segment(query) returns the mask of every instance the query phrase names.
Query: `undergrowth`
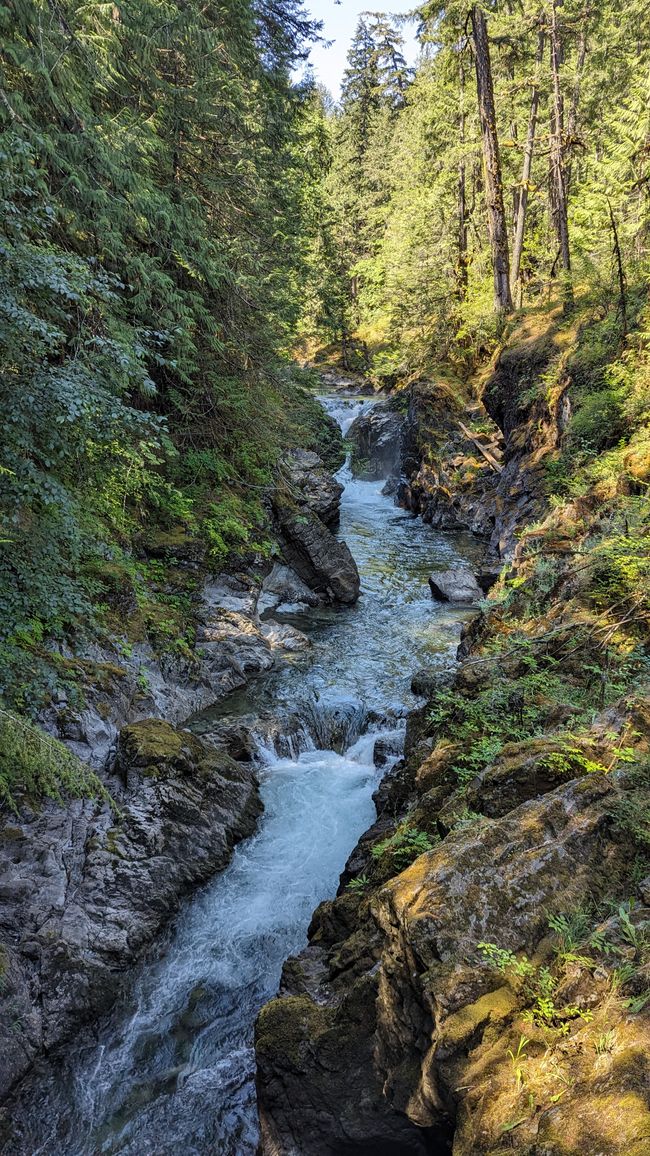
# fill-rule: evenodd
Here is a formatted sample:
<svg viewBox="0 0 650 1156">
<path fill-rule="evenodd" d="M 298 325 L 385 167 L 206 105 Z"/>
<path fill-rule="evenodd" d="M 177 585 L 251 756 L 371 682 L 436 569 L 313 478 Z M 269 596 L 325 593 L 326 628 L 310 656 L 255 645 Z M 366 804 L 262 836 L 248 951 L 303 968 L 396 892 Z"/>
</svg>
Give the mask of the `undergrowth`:
<svg viewBox="0 0 650 1156">
<path fill-rule="evenodd" d="M 66 797 L 93 797 L 109 800 L 109 795 L 101 780 L 66 747 L 33 724 L 11 712 L 0 709 L 0 804 L 17 813 L 22 801 L 34 805 L 45 799 L 61 801 Z"/>
</svg>

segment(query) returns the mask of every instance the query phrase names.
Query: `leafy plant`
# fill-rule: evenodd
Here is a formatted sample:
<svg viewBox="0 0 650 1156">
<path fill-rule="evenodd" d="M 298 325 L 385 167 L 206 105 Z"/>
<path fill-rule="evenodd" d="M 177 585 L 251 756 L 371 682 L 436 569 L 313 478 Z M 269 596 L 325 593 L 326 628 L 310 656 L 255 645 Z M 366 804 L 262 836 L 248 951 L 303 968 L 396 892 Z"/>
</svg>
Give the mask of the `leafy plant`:
<svg viewBox="0 0 650 1156">
<path fill-rule="evenodd" d="M 438 840 L 434 839 L 427 833 L 403 823 L 397 829 L 394 834 L 374 845 L 371 852 L 374 859 L 389 862 L 398 872 L 403 870 L 420 855 L 432 850 Z"/>
<path fill-rule="evenodd" d="M 363 891 L 369 885 L 370 881 L 369 877 L 364 873 L 350 880 L 347 884 L 346 889 L 352 892 L 358 893 Z"/>
</svg>

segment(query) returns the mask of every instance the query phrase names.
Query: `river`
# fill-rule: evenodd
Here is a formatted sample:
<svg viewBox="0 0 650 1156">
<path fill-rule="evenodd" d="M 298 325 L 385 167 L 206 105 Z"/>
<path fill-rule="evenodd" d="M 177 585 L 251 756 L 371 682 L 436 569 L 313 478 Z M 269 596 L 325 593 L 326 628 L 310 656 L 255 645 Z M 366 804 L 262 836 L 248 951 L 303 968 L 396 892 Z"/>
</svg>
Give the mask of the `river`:
<svg viewBox="0 0 650 1156">
<path fill-rule="evenodd" d="M 311 912 L 323 898 L 333 895 L 348 854 L 375 816 L 372 797 L 381 773 L 374 767 L 373 750 L 379 736 L 397 751 L 412 698 L 409 688 L 411 672 L 424 665 L 450 663 L 466 611 L 433 602 L 426 580 L 431 570 L 468 563 L 478 550 L 472 539 L 433 532 L 382 494 L 383 483 L 355 480 L 345 466 L 340 532 L 357 560 L 363 594 L 355 607 L 304 612 L 288 619 L 311 637 L 312 649 L 195 722 L 204 732 L 227 712 L 290 719 L 293 738 L 280 755 L 260 734 L 260 778 L 265 810 L 256 834 L 238 846 L 229 867 L 190 901 L 159 945 L 137 968 L 122 1002 L 98 1029 L 74 1042 L 67 1061 L 37 1084 L 38 1103 L 17 1104 L 15 1156 L 254 1156 L 258 1139 L 255 1107 L 253 1025 L 261 1005 L 277 991 L 283 960 L 304 946 Z M 344 430 L 371 401 L 337 394 L 322 401 Z"/>
</svg>

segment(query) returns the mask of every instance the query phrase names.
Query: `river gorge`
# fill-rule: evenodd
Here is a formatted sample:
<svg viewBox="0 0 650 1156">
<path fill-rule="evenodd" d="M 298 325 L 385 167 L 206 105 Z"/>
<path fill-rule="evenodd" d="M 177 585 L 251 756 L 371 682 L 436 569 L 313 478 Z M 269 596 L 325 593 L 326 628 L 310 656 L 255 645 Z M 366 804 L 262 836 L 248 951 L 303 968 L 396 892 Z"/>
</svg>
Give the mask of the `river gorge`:
<svg viewBox="0 0 650 1156">
<path fill-rule="evenodd" d="M 344 485 L 339 536 L 347 542 L 361 574 L 361 596 L 355 606 L 273 612 L 309 638 L 310 647 L 191 722 L 195 732 L 206 735 L 225 720 L 246 719 L 255 738 L 264 812 L 255 834 L 237 846 L 231 864 L 188 903 L 161 944 L 140 963 L 123 999 L 96 1031 L 80 1034 L 64 1065 L 29 1081 L 12 1116 L 19 1140 L 4 1150 L 24 1156 L 89 1156 L 96 1153 L 150 1156 L 183 1152 L 197 1156 L 217 1152 L 226 1156 L 254 1154 L 258 1143 L 254 1077 L 253 1025 L 260 1008 L 277 990 L 284 959 L 304 946 L 307 926 L 317 903 L 335 893 L 339 875 L 356 841 L 375 819 L 373 795 L 384 772 L 400 755 L 407 712 L 416 702 L 410 691 L 411 673 L 424 666 L 440 670 L 452 666 L 461 625 L 473 611 L 433 600 L 427 582 L 431 570 L 470 565 L 480 549 L 471 535 L 436 533 L 381 492 L 385 480 L 360 481 L 346 464 L 339 475 Z M 373 409 L 376 400 L 339 393 L 321 399 L 345 433 L 356 417 Z M 259 716 L 275 722 L 271 739 Z M 29 1101 L 38 1093 L 41 1107 L 35 1115 Z"/>
</svg>

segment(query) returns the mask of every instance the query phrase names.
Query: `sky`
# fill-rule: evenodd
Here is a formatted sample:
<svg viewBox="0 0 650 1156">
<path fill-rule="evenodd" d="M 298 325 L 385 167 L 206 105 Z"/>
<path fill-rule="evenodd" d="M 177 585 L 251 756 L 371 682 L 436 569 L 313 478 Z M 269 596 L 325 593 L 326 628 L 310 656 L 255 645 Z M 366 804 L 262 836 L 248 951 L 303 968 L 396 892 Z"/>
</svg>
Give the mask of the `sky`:
<svg viewBox="0 0 650 1156">
<path fill-rule="evenodd" d="M 334 0 L 305 0 L 305 8 L 315 19 L 323 21 L 322 35 L 324 40 L 333 42 L 329 48 L 322 44 L 313 45 L 310 56 L 316 79 L 327 87 L 335 98 L 339 98 L 341 81 L 346 65 L 346 57 L 360 14 L 365 11 L 384 11 L 388 13 L 403 14 L 413 10 L 417 5 L 417 0 L 388 0 L 384 3 L 379 0 L 343 0 L 337 5 Z M 404 53 L 408 63 L 414 63 L 417 53 L 413 24 L 404 26 L 402 31 L 405 41 Z"/>
</svg>

